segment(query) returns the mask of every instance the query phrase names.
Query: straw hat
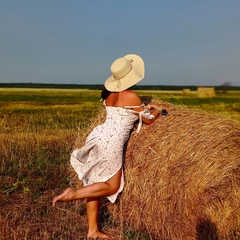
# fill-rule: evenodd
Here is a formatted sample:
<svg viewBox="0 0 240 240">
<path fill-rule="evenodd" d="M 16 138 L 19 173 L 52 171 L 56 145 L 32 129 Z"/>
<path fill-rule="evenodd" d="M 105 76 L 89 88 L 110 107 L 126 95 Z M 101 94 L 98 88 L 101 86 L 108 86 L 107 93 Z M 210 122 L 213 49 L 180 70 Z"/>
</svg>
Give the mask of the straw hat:
<svg viewBox="0 0 240 240">
<path fill-rule="evenodd" d="M 112 74 L 105 82 L 105 88 L 110 91 L 115 92 L 120 92 L 129 88 L 134 85 L 140 81 L 144 78 L 144 63 L 143 59 L 139 56 L 134 54 L 129 54 L 121 58 L 116 59 L 112 64 L 110 69 Z"/>
</svg>

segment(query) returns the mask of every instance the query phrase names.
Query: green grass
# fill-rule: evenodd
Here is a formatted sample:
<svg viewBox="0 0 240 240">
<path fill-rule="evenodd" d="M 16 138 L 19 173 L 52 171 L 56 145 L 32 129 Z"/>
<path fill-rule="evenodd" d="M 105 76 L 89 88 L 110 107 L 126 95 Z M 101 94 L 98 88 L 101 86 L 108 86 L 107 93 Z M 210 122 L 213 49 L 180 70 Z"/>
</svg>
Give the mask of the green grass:
<svg viewBox="0 0 240 240">
<path fill-rule="evenodd" d="M 102 105 L 99 103 L 100 97 L 94 92 L 80 92 L 44 91 L 31 91 L 0 91 L 0 122 L 4 129 L 9 129 L 17 130 L 26 128 L 25 130 L 39 131 L 42 129 L 76 129 L 82 126 L 85 121 L 95 115 Z"/>
<path fill-rule="evenodd" d="M 62 187 L 69 181 L 69 177 L 67 173 L 64 169 L 68 163 L 69 155 L 78 131 L 80 131 L 88 125 L 88 121 L 103 107 L 99 102 L 99 96 L 95 92 L 55 91 L 47 90 L 31 91 L 27 90 L 19 91 L 13 91 L 0 91 L 0 130 L 1 150 L 0 154 L 1 164 L 0 174 L 1 178 L 0 190 L 4 193 L 8 194 L 13 193 L 23 193 L 27 191 L 35 198 L 43 191 L 53 188 L 57 186 Z"/>
</svg>

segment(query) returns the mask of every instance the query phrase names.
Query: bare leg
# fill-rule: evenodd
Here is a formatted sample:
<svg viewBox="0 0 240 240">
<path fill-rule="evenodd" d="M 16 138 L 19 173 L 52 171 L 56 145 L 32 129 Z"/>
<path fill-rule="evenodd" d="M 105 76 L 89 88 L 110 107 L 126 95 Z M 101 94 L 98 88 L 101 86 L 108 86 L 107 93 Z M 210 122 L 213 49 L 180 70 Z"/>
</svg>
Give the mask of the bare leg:
<svg viewBox="0 0 240 240">
<path fill-rule="evenodd" d="M 87 237 L 89 238 L 98 239 L 98 238 L 103 239 L 110 239 L 110 237 L 104 233 L 99 231 L 98 226 L 98 220 L 99 202 L 99 198 L 88 198 L 87 201 L 86 205 L 87 207 L 88 225 L 88 233 Z"/>
<path fill-rule="evenodd" d="M 95 183 L 91 185 L 74 190 L 70 188 L 68 188 L 61 194 L 53 198 L 52 203 L 53 207 L 55 206 L 56 202 L 61 201 L 69 201 L 81 199 L 86 198 L 96 198 L 104 196 L 108 196 L 114 194 L 119 189 L 121 178 L 122 173 L 122 169 L 120 169 L 113 177 L 106 182 L 103 182 Z"/>
</svg>

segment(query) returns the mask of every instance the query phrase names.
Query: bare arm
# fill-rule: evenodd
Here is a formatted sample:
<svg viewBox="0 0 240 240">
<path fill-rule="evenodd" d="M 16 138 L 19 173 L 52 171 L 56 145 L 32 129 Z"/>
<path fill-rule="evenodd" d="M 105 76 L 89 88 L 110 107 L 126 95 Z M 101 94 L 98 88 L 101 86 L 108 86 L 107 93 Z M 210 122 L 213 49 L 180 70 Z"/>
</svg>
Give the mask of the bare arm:
<svg viewBox="0 0 240 240">
<path fill-rule="evenodd" d="M 141 107 L 142 101 L 139 96 L 135 93 L 129 90 L 125 90 L 127 91 L 120 92 L 116 94 L 111 94 L 110 97 L 107 98 L 107 104 L 120 107 L 129 106 L 141 106 L 138 108 L 134 108 L 134 110 L 140 112 L 144 110 L 144 108 L 142 105 Z M 150 112 L 154 117 L 153 119 L 148 119 L 144 117 L 142 117 L 143 124 L 144 123 L 148 125 L 155 121 L 159 116 L 161 112 L 162 109 L 166 109 L 167 108 L 165 104 L 161 104 L 157 105 L 156 104 L 153 104 L 145 106 L 145 108 L 148 108 Z M 116 98 L 111 104 L 111 96 L 113 99 L 115 95 L 116 97 Z"/>
<path fill-rule="evenodd" d="M 161 109 L 157 106 L 159 105 L 149 105 L 146 107 L 150 110 L 151 114 L 155 117 L 151 119 L 148 119 L 143 117 L 142 119 L 145 124 L 149 125 L 156 120 L 159 116 L 161 112 Z"/>
<path fill-rule="evenodd" d="M 160 114 L 163 114 L 164 111 L 161 110 L 165 110 L 165 114 L 164 115 L 168 114 L 167 111 L 170 111 L 168 110 L 173 109 L 173 106 L 168 105 L 170 104 L 165 103 L 161 103 L 159 104 L 149 104 L 146 106 L 154 117 L 153 119 L 147 119 L 143 117 L 143 121 L 144 123 L 149 125 L 150 124 L 157 119 Z"/>
</svg>

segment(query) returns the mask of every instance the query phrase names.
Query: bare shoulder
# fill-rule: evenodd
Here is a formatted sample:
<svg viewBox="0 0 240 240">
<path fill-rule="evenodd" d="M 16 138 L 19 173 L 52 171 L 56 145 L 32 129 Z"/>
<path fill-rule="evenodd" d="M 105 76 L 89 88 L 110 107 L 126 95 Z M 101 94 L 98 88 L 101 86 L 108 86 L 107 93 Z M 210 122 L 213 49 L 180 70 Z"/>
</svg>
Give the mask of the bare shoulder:
<svg viewBox="0 0 240 240">
<path fill-rule="evenodd" d="M 134 92 L 130 90 L 126 90 L 122 92 L 121 93 L 121 98 L 123 101 L 125 106 L 126 105 L 130 105 L 128 106 L 135 105 L 133 106 L 137 105 L 137 106 L 142 104 L 142 102 L 139 96 Z"/>
<path fill-rule="evenodd" d="M 132 98 L 138 97 L 138 95 L 134 92 L 130 90 L 127 90 L 120 92 L 121 96 Z"/>
</svg>

